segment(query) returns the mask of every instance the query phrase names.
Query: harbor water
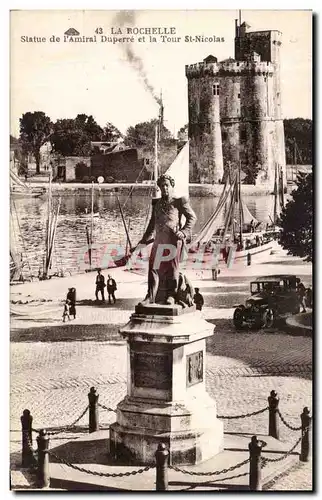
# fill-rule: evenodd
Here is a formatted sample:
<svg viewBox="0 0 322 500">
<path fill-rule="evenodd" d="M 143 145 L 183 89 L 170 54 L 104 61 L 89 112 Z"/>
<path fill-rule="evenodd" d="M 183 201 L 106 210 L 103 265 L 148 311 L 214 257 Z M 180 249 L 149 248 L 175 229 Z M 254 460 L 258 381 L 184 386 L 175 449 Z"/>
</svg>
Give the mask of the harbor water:
<svg viewBox="0 0 322 500">
<path fill-rule="evenodd" d="M 62 270 L 70 273 L 80 272 L 88 268 L 86 226 L 91 227 L 91 194 L 69 193 L 62 196 L 55 241 L 52 266 L 52 273 Z M 47 209 L 47 200 L 46 196 L 39 198 L 12 199 L 10 236 L 12 249 L 24 259 L 24 277 L 31 273 L 38 276 L 38 271 L 43 268 L 45 248 Z M 106 250 L 106 246 L 111 244 L 125 248 L 126 242 L 126 237 L 117 199 L 113 193 L 94 192 L 94 200 L 93 241 L 95 248 L 94 254 L 98 267 L 102 259 L 102 255 Z M 151 199 L 147 196 L 123 195 L 119 197 L 127 226 L 132 246 L 136 245 L 142 236 L 148 221 Z M 245 196 L 244 200 L 252 214 L 259 221 L 268 222 L 273 213 L 273 195 Z M 218 201 L 218 197 L 190 197 L 191 204 L 197 215 L 198 219 L 193 232 L 197 233 L 212 214 Z M 58 203 L 58 196 L 53 194 L 53 204 Z"/>
</svg>

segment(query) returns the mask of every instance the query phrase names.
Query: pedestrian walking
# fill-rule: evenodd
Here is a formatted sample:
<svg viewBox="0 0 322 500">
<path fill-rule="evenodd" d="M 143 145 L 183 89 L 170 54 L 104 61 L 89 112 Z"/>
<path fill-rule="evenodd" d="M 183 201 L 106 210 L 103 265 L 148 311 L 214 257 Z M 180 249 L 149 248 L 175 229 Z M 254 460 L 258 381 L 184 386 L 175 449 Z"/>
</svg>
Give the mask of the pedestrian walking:
<svg viewBox="0 0 322 500">
<path fill-rule="evenodd" d="M 116 302 L 115 293 L 115 292 L 117 289 L 116 281 L 110 276 L 112 275 L 108 275 L 107 286 L 108 296 L 109 304 L 111 304 L 111 298 L 112 298 L 114 303 Z"/>
<path fill-rule="evenodd" d="M 194 294 L 193 300 L 196 305 L 196 309 L 201 311 L 204 304 L 204 300 L 202 294 L 199 292 L 199 288 L 195 288 L 195 296 Z"/>
<path fill-rule="evenodd" d="M 306 311 L 306 307 L 305 300 L 306 290 L 304 284 L 301 282 L 299 282 L 297 288 L 298 297 L 299 301 L 299 305 L 302 306 L 302 312 L 305 313 Z"/>
<path fill-rule="evenodd" d="M 105 300 L 104 289 L 106 285 L 105 284 L 105 279 L 104 275 L 101 274 L 101 270 L 99 267 L 97 270 L 96 282 L 96 288 L 95 293 L 96 299 L 98 302 L 98 295 L 99 291 L 101 293 L 102 301 L 104 302 Z"/>
<path fill-rule="evenodd" d="M 215 282 L 216 280 L 217 282 L 218 276 L 220 273 L 220 271 L 217 266 L 216 266 L 212 268 L 212 278 Z"/>
<path fill-rule="evenodd" d="M 305 299 L 307 307 L 310 307 L 308 308 L 312 309 L 312 301 L 313 303 L 312 294 L 312 290 L 309 286 L 306 290 L 306 294 Z"/>
<path fill-rule="evenodd" d="M 64 323 L 66 320 L 67 317 L 69 321 L 70 320 L 69 307 L 70 305 L 69 300 L 66 300 L 64 304 L 63 316 L 62 319 Z"/>
<path fill-rule="evenodd" d="M 69 302 L 69 315 L 74 317 L 75 320 L 76 316 L 76 289 L 73 287 L 68 289 L 67 298 L 66 298 Z"/>
</svg>

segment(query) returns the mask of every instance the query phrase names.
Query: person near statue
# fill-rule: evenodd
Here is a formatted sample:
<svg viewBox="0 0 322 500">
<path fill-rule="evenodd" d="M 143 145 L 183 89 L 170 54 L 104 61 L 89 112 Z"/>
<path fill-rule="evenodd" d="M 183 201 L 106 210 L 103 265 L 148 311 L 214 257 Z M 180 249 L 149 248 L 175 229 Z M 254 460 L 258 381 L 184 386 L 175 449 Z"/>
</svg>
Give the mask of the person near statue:
<svg viewBox="0 0 322 500">
<path fill-rule="evenodd" d="M 201 293 L 199 288 L 195 288 L 195 293 L 193 298 L 194 304 L 195 302 L 196 308 L 197 310 L 201 311 L 204 304 L 204 299 Z"/>
<path fill-rule="evenodd" d="M 96 283 L 96 288 L 95 293 L 96 299 L 98 302 L 98 295 L 99 291 L 101 294 L 102 300 L 104 303 L 105 299 L 104 293 L 105 283 L 105 279 L 104 275 L 101 274 L 101 269 L 97 269 Z"/>
<path fill-rule="evenodd" d="M 111 304 L 111 300 L 112 298 L 114 303 L 116 302 L 115 293 L 115 292 L 117 289 L 116 281 L 110 276 L 112 275 L 108 275 L 107 284 L 107 288 L 109 304 Z"/>
<path fill-rule="evenodd" d="M 68 301 L 69 305 L 69 315 L 74 317 L 75 320 L 76 318 L 76 288 L 73 287 L 68 289 L 68 292 L 66 297 L 66 301 Z"/>
<path fill-rule="evenodd" d="M 191 235 L 191 231 L 196 221 L 196 216 L 187 198 L 183 197 L 178 198 L 174 198 L 173 193 L 175 182 L 171 176 L 167 175 L 161 175 L 158 180 L 157 184 L 161 192 L 161 198 L 156 200 L 153 206 L 151 218 L 144 234 L 139 244 L 145 244 L 155 235 L 151 252 L 149 259 L 148 282 L 148 291 L 146 297 L 140 304 L 145 305 L 152 303 L 164 303 L 168 305 L 172 305 L 176 303 L 176 295 L 178 290 L 179 272 L 179 265 L 186 240 Z M 186 218 L 183 227 L 181 224 L 182 215 Z"/>
</svg>

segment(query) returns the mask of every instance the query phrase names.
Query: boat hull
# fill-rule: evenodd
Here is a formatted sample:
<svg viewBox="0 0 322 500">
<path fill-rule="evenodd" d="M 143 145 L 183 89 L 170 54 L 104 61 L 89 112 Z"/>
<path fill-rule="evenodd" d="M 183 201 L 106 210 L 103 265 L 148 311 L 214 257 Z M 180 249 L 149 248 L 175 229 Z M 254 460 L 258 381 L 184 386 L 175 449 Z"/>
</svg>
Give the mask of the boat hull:
<svg viewBox="0 0 322 500">
<path fill-rule="evenodd" d="M 244 262 L 246 266 L 250 255 L 251 264 L 256 263 L 260 263 L 264 261 L 273 251 L 278 249 L 279 245 L 278 245 L 277 241 L 273 240 L 266 243 L 252 248 L 239 251 L 235 251 L 233 259 L 236 263 Z M 226 264 L 222 257 L 219 262 Z"/>
</svg>

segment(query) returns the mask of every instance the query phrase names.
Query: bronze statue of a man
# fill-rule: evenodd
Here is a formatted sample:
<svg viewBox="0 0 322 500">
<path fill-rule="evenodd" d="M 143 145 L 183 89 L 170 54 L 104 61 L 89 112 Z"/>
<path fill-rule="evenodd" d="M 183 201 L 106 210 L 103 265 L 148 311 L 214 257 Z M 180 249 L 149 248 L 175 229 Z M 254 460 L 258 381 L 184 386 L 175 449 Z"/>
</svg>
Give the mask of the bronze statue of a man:
<svg viewBox="0 0 322 500">
<path fill-rule="evenodd" d="M 174 179 L 168 175 L 163 175 L 158 179 L 157 184 L 161 191 L 161 198 L 157 200 L 153 207 L 150 221 L 146 230 L 139 244 L 146 244 L 148 240 L 152 238 L 154 231 L 155 236 L 149 260 L 148 283 L 148 291 L 147 295 L 141 304 L 158 303 L 174 304 L 178 286 L 179 270 L 179 264 L 182 251 L 182 247 L 187 237 L 190 236 L 191 231 L 196 221 L 196 216 L 187 199 L 183 197 L 179 198 L 173 198 L 173 190 L 175 183 Z M 182 214 L 185 218 L 185 222 L 183 227 L 180 225 Z"/>
</svg>

